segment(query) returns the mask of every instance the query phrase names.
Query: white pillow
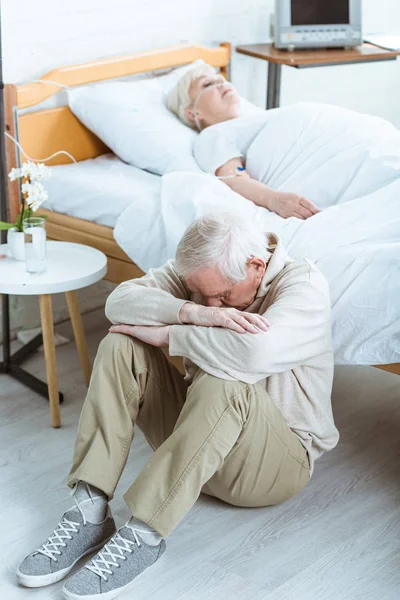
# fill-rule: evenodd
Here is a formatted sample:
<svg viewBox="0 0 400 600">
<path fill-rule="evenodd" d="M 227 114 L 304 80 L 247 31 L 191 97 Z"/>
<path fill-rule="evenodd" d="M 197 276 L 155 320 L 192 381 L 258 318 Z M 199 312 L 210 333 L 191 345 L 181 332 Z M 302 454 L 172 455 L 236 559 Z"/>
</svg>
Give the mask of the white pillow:
<svg viewBox="0 0 400 600">
<path fill-rule="evenodd" d="M 170 171 L 182 170 L 202 172 L 192 156 L 192 146 L 197 133 L 185 125 L 167 109 L 165 101 L 169 91 L 186 71 L 205 61 L 200 60 L 179 68 L 166 75 L 132 82 L 113 82 L 101 83 L 68 90 L 68 101 L 71 110 L 87 128 L 94 132 L 114 153 L 127 163 L 160 175 Z"/>
<path fill-rule="evenodd" d="M 193 144 L 198 132 L 185 125 L 166 108 L 166 98 L 168 93 L 184 73 L 199 64 L 204 64 L 204 60 L 200 60 L 176 69 L 167 75 L 131 82 L 112 82 L 100 83 L 67 90 L 70 109 L 86 127 L 92 131 L 118 156 L 124 161 L 132 165 L 159 175 L 174 171 L 189 171 L 202 172 L 193 156 Z M 262 110 L 242 98 L 241 103 L 242 114 L 246 115 Z"/>
</svg>

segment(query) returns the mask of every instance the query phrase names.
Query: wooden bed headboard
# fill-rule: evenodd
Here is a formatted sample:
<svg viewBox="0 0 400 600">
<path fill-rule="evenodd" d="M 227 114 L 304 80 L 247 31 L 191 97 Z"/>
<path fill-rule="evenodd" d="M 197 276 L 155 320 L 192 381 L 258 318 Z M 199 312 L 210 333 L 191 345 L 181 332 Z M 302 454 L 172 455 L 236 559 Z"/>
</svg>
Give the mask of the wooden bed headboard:
<svg viewBox="0 0 400 600">
<path fill-rule="evenodd" d="M 134 54 L 101 59 L 87 63 L 58 68 L 41 77 L 41 83 L 29 83 L 18 86 L 6 84 L 5 89 L 5 129 L 14 137 L 18 135 L 21 145 L 29 156 L 41 159 L 51 155 L 60 150 L 68 151 L 79 161 L 95 157 L 108 151 L 107 147 L 75 117 L 67 106 L 27 113 L 18 116 L 18 110 L 35 106 L 59 92 L 60 88 L 50 82 L 56 82 L 66 86 L 74 86 L 137 74 L 177 67 L 201 59 L 220 70 L 226 78 L 230 79 L 231 44 L 222 42 L 219 47 L 211 48 L 195 45 L 185 45 Z M 19 212 L 19 193 L 17 181 L 9 184 L 8 213 L 9 220 L 14 220 Z M 17 165 L 17 153 L 14 143 L 6 137 L 7 169 Z M 69 163 L 70 159 L 65 155 L 59 155 L 45 164 L 52 165 Z"/>
</svg>

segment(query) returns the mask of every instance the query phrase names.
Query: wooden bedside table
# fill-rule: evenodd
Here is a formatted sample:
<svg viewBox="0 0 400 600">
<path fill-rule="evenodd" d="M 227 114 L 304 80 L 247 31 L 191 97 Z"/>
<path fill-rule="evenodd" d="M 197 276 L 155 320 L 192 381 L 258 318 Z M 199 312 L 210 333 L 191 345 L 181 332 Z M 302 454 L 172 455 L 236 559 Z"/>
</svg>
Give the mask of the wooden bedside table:
<svg viewBox="0 0 400 600">
<path fill-rule="evenodd" d="M 271 44 L 250 44 L 235 47 L 238 53 L 267 61 L 268 65 L 267 96 L 266 109 L 278 107 L 280 102 L 281 72 L 282 65 L 298 68 L 308 68 L 322 66 L 333 66 L 337 65 L 394 60 L 400 55 L 400 51 L 388 51 L 369 44 L 364 44 L 358 47 L 350 49 L 331 49 L 297 50 L 291 52 L 277 49 Z"/>
<path fill-rule="evenodd" d="M 80 244 L 57 241 L 47 241 L 47 268 L 45 272 L 38 274 L 27 273 L 25 263 L 8 258 L 0 260 L 0 294 L 9 295 L 39 295 L 42 333 L 11 355 L 8 310 L 3 316 L 3 360 L 0 364 L 0 373 L 8 374 L 43 396 L 49 397 L 52 427 L 60 427 L 60 409 L 59 404 L 62 398 L 58 388 L 51 295 L 57 293 L 65 293 L 76 344 L 82 366 L 85 382 L 88 386 L 91 372 L 90 363 L 76 294 L 76 290 L 90 285 L 102 279 L 107 271 L 107 257 L 99 250 Z M 21 368 L 20 364 L 30 353 L 38 348 L 43 343 L 46 368 L 47 384 L 39 380 L 28 372 Z M 7 245 L 0 245 L 0 255 L 7 255 Z"/>
</svg>

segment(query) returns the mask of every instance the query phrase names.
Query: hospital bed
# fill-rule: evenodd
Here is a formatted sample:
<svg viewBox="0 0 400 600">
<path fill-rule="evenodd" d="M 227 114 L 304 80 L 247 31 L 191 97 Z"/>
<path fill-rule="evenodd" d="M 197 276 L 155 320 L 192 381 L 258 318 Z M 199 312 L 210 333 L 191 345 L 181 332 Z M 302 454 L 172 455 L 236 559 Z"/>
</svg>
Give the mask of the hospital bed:
<svg viewBox="0 0 400 600">
<path fill-rule="evenodd" d="M 37 158 L 47 157 L 61 150 L 67 151 L 79 161 L 98 158 L 110 151 L 107 146 L 81 123 L 66 106 L 42 110 L 31 109 L 57 93 L 59 89 L 53 82 L 67 86 L 74 86 L 128 76 L 163 71 L 201 59 L 219 69 L 228 80 L 230 76 L 231 47 L 229 43 L 221 43 L 219 47 L 211 48 L 195 45 L 188 45 L 98 60 L 83 64 L 55 69 L 42 77 L 40 81 L 21 85 L 5 85 L 6 110 L 5 115 L 6 131 L 19 141 L 27 155 Z M 115 283 L 141 276 L 143 272 L 116 243 L 113 236 L 113 216 L 109 214 L 106 221 L 99 219 L 94 206 L 92 214 L 86 213 L 83 219 L 78 210 L 75 215 L 69 208 L 60 206 L 57 211 L 41 210 L 39 214 L 46 215 L 49 239 L 77 242 L 97 248 L 106 254 L 108 261 L 107 279 Z M 7 211 L 10 220 L 14 220 L 19 209 L 19 193 L 17 183 L 10 181 Z M 6 145 L 8 169 L 18 164 L 20 158 L 13 142 L 7 137 Z M 49 161 L 48 165 L 61 165 L 71 162 L 67 156 L 61 154 Z M 378 365 L 381 369 L 400 374 L 400 364 Z M 142 194 L 143 176 L 138 168 L 136 193 Z M 147 180 L 146 189 L 154 185 Z M 158 185 L 155 178 L 154 187 Z"/>
<path fill-rule="evenodd" d="M 49 82 L 55 82 L 69 86 L 74 86 L 137 74 L 168 69 L 200 59 L 218 68 L 228 79 L 231 53 L 231 45 L 223 42 L 219 47 L 210 48 L 194 45 L 188 45 L 99 60 L 74 66 L 61 67 L 50 72 L 41 78 L 41 82 L 36 82 L 19 85 L 6 85 L 5 92 L 6 114 L 6 129 L 12 136 L 17 136 L 26 153 L 33 157 L 46 157 L 60 150 L 66 150 L 79 161 L 99 156 L 107 152 L 108 148 L 74 116 L 67 106 L 29 112 L 21 114 L 22 109 L 34 107 L 59 92 L 60 88 Z M 103 251 L 108 257 L 107 279 L 116 283 L 144 274 L 118 246 L 113 237 L 112 228 L 66 215 L 45 211 L 47 218 L 48 235 L 52 239 L 69 241 L 91 245 Z M 8 212 L 10 219 L 14 219 L 19 209 L 18 186 L 14 183 L 10 183 Z M 17 164 L 17 151 L 12 141 L 6 138 L 8 169 Z M 67 164 L 71 160 L 65 155 L 59 155 L 47 163 L 48 165 Z"/>
</svg>

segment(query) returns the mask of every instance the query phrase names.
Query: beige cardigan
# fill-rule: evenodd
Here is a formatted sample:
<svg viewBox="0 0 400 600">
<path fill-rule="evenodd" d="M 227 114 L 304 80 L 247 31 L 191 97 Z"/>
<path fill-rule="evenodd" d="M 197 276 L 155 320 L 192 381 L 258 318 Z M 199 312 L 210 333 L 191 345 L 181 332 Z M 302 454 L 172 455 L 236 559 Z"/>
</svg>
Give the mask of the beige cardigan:
<svg viewBox="0 0 400 600">
<path fill-rule="evenodd" d="M 171 325 L 169 349 L 171 356 L 184 356 L 188 380 L 192 379 L 198 368 L 223 379 L 236 379 L 251 384 L 262 383 L 281 411 L 288 425 L 297 435 L 309 453 L 312 471 L 314 462 L 322 453 L 336 446 L 339 436 L 332 416 L 331 397 L 333 369 L 330 298 L 328 284 L 315 265 L 306 259 L 295 261 L 288 256 L 279 239 L 273 234 L 267 234 L 275 246 L 255 300 L 245 311 L 266 315 L 271 324 L 268 332 L 239 334 L 228 329 L 179 324 L 178 312 L 187 300 L 202 304 L 201 296 L 191 293 L 175 270 L 173 259 L 160 268 L 150 270 L 144 277 L 124 282 L 113 291 L 106 303 L 106 315 L 111 322 L 146 326 Z"/>
</svg>

